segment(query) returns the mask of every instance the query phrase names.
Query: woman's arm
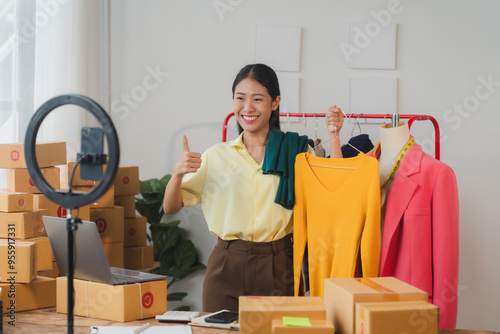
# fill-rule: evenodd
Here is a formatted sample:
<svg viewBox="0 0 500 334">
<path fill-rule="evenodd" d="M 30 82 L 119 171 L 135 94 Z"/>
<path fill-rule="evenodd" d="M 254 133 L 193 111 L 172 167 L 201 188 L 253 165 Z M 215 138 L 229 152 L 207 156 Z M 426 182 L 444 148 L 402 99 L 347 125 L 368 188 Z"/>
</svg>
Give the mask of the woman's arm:
<svg viewBox="0 0 500 334">
<path fill-rule="evenodd" d="M 343 158 L 340 143 L 339 134 L 340 136 L 340 131 L 343 125 L 344 119 L 343 112 L 336 105 L 332 105 L 328 110 L 325 117 L 325 123 L 326 121 L 329 137 L 335 137 L 330 140 L 330 158 Z"/>
<path fill-rule="evenodd" d="M 166 214 L 176 214 L 183 206 L 183 202 L 181 189 L 183 176 L 186 174 L 195 172 L 201 167 L 201 154 L 189 151 L 188 141 L 185 135 L 183 138 L 183 152 L 181 158 L 175 166 L 173 174 L 166 187 L 163 204 L 163 209 Z"/>
</svg>

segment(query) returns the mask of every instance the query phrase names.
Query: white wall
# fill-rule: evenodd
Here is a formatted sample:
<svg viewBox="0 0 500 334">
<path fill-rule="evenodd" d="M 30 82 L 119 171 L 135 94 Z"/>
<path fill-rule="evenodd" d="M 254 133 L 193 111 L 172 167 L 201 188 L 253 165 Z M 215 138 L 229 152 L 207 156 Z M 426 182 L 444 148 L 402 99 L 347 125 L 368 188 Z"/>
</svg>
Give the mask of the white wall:
<svg viewBox="0 0 500 334">
<path fill-rule="evenodd" d="M 461 0 L 377 1 L 219 0 L 231 8 L 220 17 L 213 5 L 218 1 L 152 0 L 143 1 L 115 0 L 111 2 L 111 78 L 114 121 L 119 133 L 122 150 L 121 165 L 139 165 L 141 179 L 158 178 L 172 171 L 182 149 L 181 134 L 187 134 L 191 150 L 201 152 L 211 145 L 221 141 L 221 127 L 225 116 L 232 111 L 231 84 L 238 70 L 248 63 L 254 62 L 255 26 L 261 24 L 302 26 L 301 72 L 280 74 L 301 77 L 301 112 L 325 112 L 329 105 L 336 103 L 349 111 L 349 78 L 360 76 L 398 77 L 398 109 L 401 114 L 429 114 L 437 119 L 441 127 L 441 159 L 455 170 L 459 186 L 460 204 L 460 285 L 458 329 L 500 330 L 498 313 L 500 262 L 497 257 L 500 252 L 498 237 L 500 233 L 498 195 L 500 180 L 498 173 L 499 158 L 494 149 L 498 140 L 496 130 L 500 120 L 500 83 L 499 2 L 495 0 L 471 1 Z M 348 42 L 349 22 L 374 20 L 374 15 L 395 5 L 398 12 L 391 15 L 390 21 L 398 24 L 397 70 L 349 70 L 339 46 L 342 42 Z M 205 264 L 216 239 L 208 233 L 200 208 L 186 209 L 180 215 L 184 225 L 198 247 L 201 259 Z M 188 303 L 195 309 L 201 309 L 201 284 L 204 273 L 198 273 L 174 287 L 189 292 Z M 430 123 L 422 122 L 414 125 L 412 132 L 428 152 L 432 154 L 433 132 Z M 314 135 L 314 122 L 311 118 L 306 126 L 303 122 L 290 125 L 290 129 Z M 374 143 L 378 138 L 378 125 L 362 125 L 362 131 L 369 133 Z M 352 126 L 348 124 L 343 132 L 343 140 L 348 140 Z M 493 81 L 488 91 L 479 78 Z M 452 108 L 469 102 L 469 110 Z M 322 120 L 320 137 L 325 138 Z M 232 125 L 229 137 L 234 137 L 235 131 Z M 161 72 L 154 77 L 149 72 Z"/>
</svg>

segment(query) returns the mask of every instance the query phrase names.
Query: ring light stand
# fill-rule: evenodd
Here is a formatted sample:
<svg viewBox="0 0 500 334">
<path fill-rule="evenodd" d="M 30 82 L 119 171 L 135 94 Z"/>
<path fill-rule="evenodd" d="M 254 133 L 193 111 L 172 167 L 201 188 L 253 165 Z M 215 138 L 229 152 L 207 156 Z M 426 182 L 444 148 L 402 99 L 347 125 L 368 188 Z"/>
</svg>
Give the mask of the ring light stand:
<svg viewBox="0 0 500 334">
<path fill-rule="evenodd" d="M 73 292 L 74 261 L 73 256 L 74 233 L 76 232 L 78 223 L 81 223 L 81 219 L 72 216 L 72 210 L 94 202 L 105 194 L 112 184 L 118 168 L 119 160 L 119 146 L 118 137 L 112 122 L 110 118 L 99 104 L 87 97 L 81 95 L 69 94 L 55 97 L 44 103 L 36 112 L 33 116 L 28 126 L 25 139 L 25 157 L 29 174 L 36 187 L 50 200 L 60 205 L 68 210 L 67 221 L 68 251 L 67 296 L 68 303 L 67 307 L 68 325 L 68 333 L 73 334 L 74 297 Z M 108 143 L 109 157 L 105 171 L 98 184 L 87 193 L 75 193 L 68 191 L 55 190 L 45 179 L 40 170 L 36 156 L 36 140 L 38 131 L 42 122 L 49 113 L 58 107 L 69 104 L 80 106 L 93 114 L 101 124 L 103 132 L 106 137 Z M 96 157 L 89 157 L 84 154 L 79 154 L 83 159 Z"/>
</svg>

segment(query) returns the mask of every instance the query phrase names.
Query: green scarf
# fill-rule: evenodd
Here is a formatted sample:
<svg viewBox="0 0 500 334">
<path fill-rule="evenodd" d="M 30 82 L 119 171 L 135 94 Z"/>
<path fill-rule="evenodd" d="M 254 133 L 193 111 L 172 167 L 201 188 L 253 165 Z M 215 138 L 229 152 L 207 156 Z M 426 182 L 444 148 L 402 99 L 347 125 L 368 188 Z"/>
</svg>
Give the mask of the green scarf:
<svg viewBox="0 0 500 334">
<path fill-rule="evenodd" d="M 294 168 L 296 156 L 300 153 L 308 152 L 308 145 L 314 146 L 313 141 L 304 135 L 300 136 L 294 132 L 285 132 L 275 129 L 270 129 L 268 137 L 262 169 L 264 174 L 274 174 L 280 177 L 279 185 L 275 199 L 276 203 L 281 205 L 287 209 L 293 209 L 294 203 Z"/>
</svg>

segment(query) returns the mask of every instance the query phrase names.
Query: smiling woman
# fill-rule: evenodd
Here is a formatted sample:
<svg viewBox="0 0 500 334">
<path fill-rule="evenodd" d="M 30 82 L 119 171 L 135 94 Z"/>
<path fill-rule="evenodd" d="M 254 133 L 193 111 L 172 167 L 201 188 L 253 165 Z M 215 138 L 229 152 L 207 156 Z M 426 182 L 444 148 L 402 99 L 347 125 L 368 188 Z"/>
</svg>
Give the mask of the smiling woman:
<svg viewBox="0 0 500 334">
<path fill-rule="evenodd" d="M 283 187 L 289 181 L 281 175 L 293 175 L 295 156 L 303 152 L 313 152 L 307 137 L 292 133 L 284 133 L 279 130 L 279 104 L 281 99 L 278 79 L 273 69 L 263 64 L 252 64 L 242 68 L 233 82 L 233 108 L 240 127 L 240 136 L 231 141 L 213 145 L 202 154 L 190 151 L 187 138 L 183 137 L 184 150 L 181 158 L 176 165 L 171 179 L 166 188 L 164 200 L 164 211 L 171 214 L 177 212 L 184 206 L 188 207 L 200 203 L 210 231 L 220 238 L 209 259 L 203 287 L 203 311 L 212 312 L 224 309 L 238 312 L 238 298 L 243 295 L 276 296 L 293 295 L 293 266 L 292 229 L 293 187 Z M 339 108 L 332 107 L 327 116 L 328 122 L 340 131 L 344 121 Z M 339 141 L 331 141 L 331 157 L 341 157 Z M 284 161 L 279 160 L 282 152 L 286 152 Z M 283 169 L 283 174 L 275 173 L 278 169 Z"/>
</svg>

